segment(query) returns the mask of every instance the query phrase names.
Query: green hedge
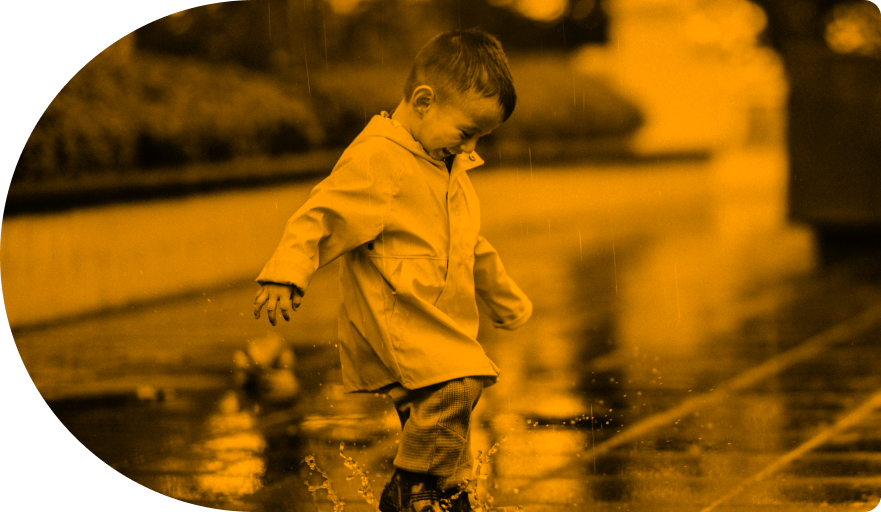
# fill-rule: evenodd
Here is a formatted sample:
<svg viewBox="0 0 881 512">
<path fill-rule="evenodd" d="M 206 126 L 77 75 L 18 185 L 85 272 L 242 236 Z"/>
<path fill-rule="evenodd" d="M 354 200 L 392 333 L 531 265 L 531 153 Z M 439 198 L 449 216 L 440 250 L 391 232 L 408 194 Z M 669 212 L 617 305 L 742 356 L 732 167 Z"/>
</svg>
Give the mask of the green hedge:
<svg viewBox="0 0 881 512">
<path fill-rule="evenodd" d="M 391 62 L 381 66 L 336 65 L 312 70 L 308 87 L 240 67 L 136 52 L 123 59 L 107 51 L 88 64 L 63 88 L 36 126 L 24 150 L 13 181 L 65 180 L 80 175 L 112 172 L 125 173 L 135 169 L 168 168 L 198 162 L 214 162 L 258 155 L 273 155 L 347 146 L 373 114 L 396 107 L 402 96 L 401 90 L 409 65 Z M 517 108 L 509 121 L 487 140 L 487 144 L 625 138 L 641 124 L 640 110 L 608 86 L 604 79 L 578 74 L 564 55 L 527 55 L 510 59 L 519 98 Z"/>
<path fill-rule="evenodd" d="M 516 109 L 510 120 L 498 130 L 498 137 L 537 141 L 546 140 L 604 138 L 610 136 L 625 136 L 634 132 L 643 123 L 643 117 L 637 106 L 614 89 L 605 78 L 584 74 L 575 69 L 567 56 L 559 54 L 525 56 L 511 59 L 511 68 L 518 94 L 518 101 Z"/>
</svg>

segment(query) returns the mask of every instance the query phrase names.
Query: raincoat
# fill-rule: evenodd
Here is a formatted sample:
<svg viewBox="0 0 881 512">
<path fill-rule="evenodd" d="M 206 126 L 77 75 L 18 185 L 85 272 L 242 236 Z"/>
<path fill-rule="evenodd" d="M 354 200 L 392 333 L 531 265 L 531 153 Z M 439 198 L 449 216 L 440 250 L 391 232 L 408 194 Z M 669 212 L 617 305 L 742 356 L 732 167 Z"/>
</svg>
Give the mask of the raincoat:
<svg viewBox="0 0 881 512">
<path fill-rule="evenodd" d="M 374 391 L 395 382 L 410 390 L 465 376 L 484 377 L 488 384 L 494 383 L 499 371 L 476 340 L 478 329 L 478 296 L 485 304 L 495 327 L 513 330 L 527 321 L 533 311 L 531 302 L 507 274 L 495 249 L 480 234 L 479 202 L 466 171 L 484 163 L 475 153 L 457 155 L 449 173 L 444 163 L 432 159 L 404 127 L 385 114 L 374 117 L 343 154 L 330 175 L 314 188 L 307 202 L 289 219 L 280 243 L 256 281 L 294 285 L 305 291 L 315 271 L 341 256 L 340 275 L 339 345 L 345 391 Z"/>
</svg>

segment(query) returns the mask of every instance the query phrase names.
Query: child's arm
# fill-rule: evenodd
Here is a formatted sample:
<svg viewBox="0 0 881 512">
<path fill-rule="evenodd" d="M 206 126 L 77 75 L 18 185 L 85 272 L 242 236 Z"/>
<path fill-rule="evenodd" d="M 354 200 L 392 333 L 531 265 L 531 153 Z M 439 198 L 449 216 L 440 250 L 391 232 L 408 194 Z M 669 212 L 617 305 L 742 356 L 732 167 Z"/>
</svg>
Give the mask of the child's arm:
<svg viewBox="0 0 881 512">
<path fill-rule="evenodd" d="M 525 294 L 507 274 L 497 252 L 485 238 L 479 235 L 475 250 L 475 260 L 474 271 L 475 291 L 490 309 L 490 315 L 495 327 L 512 330 L 522 326 L 531 316 L 533 307 L 531 302 Z"/>
<path fill-rule="evenodd" d="M 347 252 L 378 237 L 385 226 L 385 212 L 394 191 L 394 172 L 401 164 L 391 161 L 385 153 L 363 154 L 346 152 L 330 176 L 315 187 L 306 203 L 288 220 L 281 241 L 257 278 L 261 288 L 255 301 L 255 319 L 259 317 L 263 304 L 267 302 L 270 322 L 275 326 L 275 303 L 283 304 L 282 315 L 287 321 L 288 303 L 295 309 L 309 284 L 315 271 Z"/>
<path fill-rule="evenodd" d="M 277 322 L 276 311 L 280 310 L 285 321 L 290 321 L 289 310 L 296 311 L 301 303 L 303 293 L 298 287 L 294 286 L 275 283 L 264 283 L 258 291 L 254 305 L 254 313 L 255 319 L 259 319 L 262 308 L 266 304 L 268 317 L 271 324 L 275 326 Z"/>
</svg>

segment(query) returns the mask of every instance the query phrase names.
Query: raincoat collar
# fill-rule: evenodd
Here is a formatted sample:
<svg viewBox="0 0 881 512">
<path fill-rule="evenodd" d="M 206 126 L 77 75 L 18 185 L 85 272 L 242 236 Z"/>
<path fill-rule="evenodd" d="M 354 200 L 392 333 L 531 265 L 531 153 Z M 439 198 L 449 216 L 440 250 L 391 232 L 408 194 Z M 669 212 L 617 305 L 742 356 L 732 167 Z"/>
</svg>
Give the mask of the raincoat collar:
<svg viewBox="0 0 881 512">
<path fill-rule="evenodd" d="M 409 151 L 417 157 L 425 160 L 434 166 L 446 172 L 446 167 L 443 161 L 438 161 L 431 158 L 420 143 L 414 139 L 410 133 L 398 122 L 392 119 L 388 112 L 383 111 L 380 115 L 374 116 L 368 124 L 363 133 L 365 137 L 373 136 L 386 138 L 396 143 Z M 467 154 L 456 155 L 450 174 L 451 181 L 461 173 L 482 165 L 484 161 L 475 151 Z"/>
</svg>

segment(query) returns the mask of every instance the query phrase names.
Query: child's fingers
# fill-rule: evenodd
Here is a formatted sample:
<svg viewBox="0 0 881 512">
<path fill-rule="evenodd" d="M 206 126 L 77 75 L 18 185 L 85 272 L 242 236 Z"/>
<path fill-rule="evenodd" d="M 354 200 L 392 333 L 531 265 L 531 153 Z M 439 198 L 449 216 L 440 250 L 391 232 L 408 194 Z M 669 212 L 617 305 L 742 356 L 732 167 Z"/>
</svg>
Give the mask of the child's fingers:
<svg viewBox="0 0 881 512">
<path fill-rule="evenodd" d="M 255 319 L 259 319 L 261 310 L 268 300 L 269 294 L 265 289 L 261 287 L 255 299 L 254 306 L 254 315 Z"/>
<path fill-rule="evenodd" d="M 277 324 L 278 313 L 279 309 L 285 321 L 289 321 L 291 307 L 295 310 L 299 305 L 299 298 L 302 296 L 297 288 L 285 285 L 274 285 L 271 284 L 262 286 L 255 299 L 254 308 L 254 315 L 255 319 L 259 319 L 261 310 L 265 304 L 268 318 L 273 327 Z M 294 297 L 298 298 L 294 304 Z"/>
<path fill-rule="evenodd" d="M 267 307 L 267 312 L 268 318 L 272 326 L 276 326 L 277 320 L 275 305 L 271 302 Z"/>
</svg>

